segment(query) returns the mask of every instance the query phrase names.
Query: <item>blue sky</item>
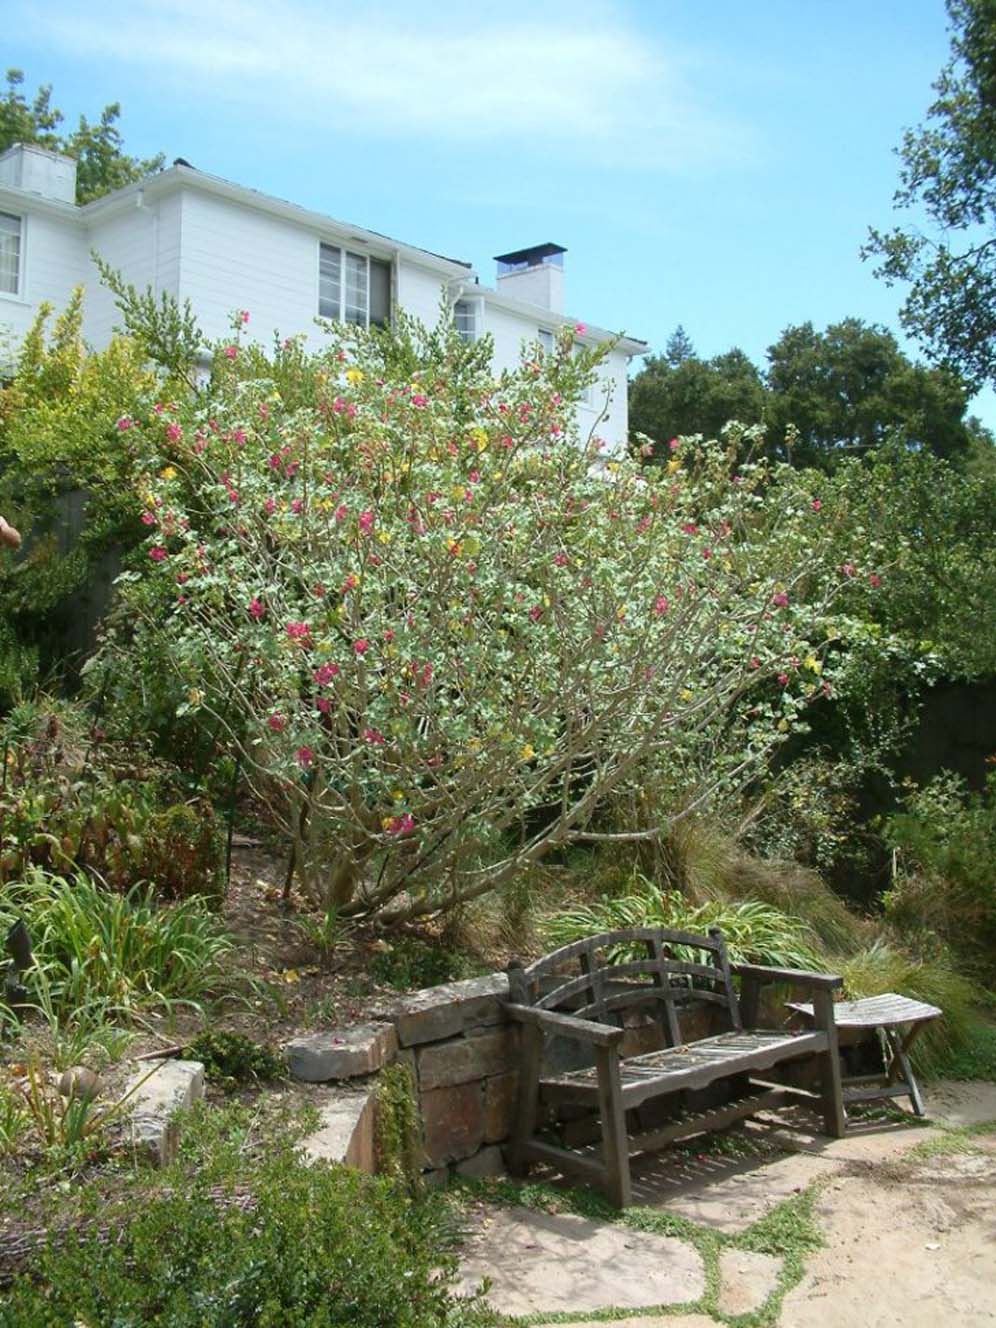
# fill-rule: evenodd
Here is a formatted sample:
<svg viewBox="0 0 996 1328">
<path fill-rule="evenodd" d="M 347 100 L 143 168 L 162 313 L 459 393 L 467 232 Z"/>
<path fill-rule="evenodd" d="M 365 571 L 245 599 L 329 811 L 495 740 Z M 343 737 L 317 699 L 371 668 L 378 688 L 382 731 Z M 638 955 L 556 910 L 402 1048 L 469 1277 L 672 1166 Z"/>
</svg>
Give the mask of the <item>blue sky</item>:
<svg viewBox="0 0 996 1328">
<path fill-rule="evenodd" d="M 949 47 L 943 0 L 610 0 L 478 1 L 217 0 L 210 7 L 190 0 L 104 0 L 99 15 L 62 0 L 0 0 L 5 64 L 23 68 L 29 89 L 48 81 L 69 118 L 121 100 L 126 148 L 142 156 L 161 150 L 213 173 L 434 250 L 471 260 L 490 283 L 495 253 L 550 239 L 566 246 L 567 310 L 585 320 L 645 338 L 659 349 L 680 321 L 703 356 L 739 346 L 758 362 L 786 326 L 809 319 L 820 327 L 848 315 L 896 327 L 900 295 L 876 280 L 857 254 L 869 224 L 889 225 L 901 130 L 921 121 Z M 975 408 L 996 426 L 996 402 L 987 394 Z"/>
</svg>

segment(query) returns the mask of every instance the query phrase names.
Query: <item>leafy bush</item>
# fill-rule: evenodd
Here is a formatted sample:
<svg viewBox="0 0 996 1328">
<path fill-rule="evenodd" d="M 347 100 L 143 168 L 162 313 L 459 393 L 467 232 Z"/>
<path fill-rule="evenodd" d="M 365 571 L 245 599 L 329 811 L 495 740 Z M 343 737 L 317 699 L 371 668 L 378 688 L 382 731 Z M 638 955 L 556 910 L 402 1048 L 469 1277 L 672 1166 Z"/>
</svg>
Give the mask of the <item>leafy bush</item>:
<svg viewBox="0 0 996 1328">
<path fill-rule="evenodd" d="M 294 867 L 304 892 L 347 917 L 378 914 L 391 921 L 448 910 L 505 884 L 550 850 L 583 835 L 594 811 L 621 787 L 693 764 L 706 787 L 737 781 L 793 730 L 806 703 L 830 688 L 831 661 L 843 652 L 833 605 L 856 584 L 857 562 L 839 562 L 841 512 L 822 511 L 806 477 L 788 468 L 739 463 L 739 436 L 718 444 L 689 440 L 651 473 L 626 460 L 599 461 L 600 440 L 577 437 L 574 405 L 599 357 L 575 345 L 569 328 L 552 354 L 535 348 L 518 371 L 493 378 L 488 346 L 411 328 L 388 333 L 336 328 L 328 350 L 309 360 L 293 341 L 270 358 L 241 342 L 241 331 L 216 353 L 211 393 L 168 412 L 145 407 L 128 422 L 149 455 L 160 455 L 168 437 L 175 461 L 143 482 L 141 518 L 150 531 L 143 567 L 122 577 L 120 613 L 106 659 L 121 701 L 140 715 L 148 681 L 159 709 L 192 716 L 221 736 L 294 845 Z M 876 555 L 863 535 L 864 561 Z"/>
<path fill-rule="evenodd" d="M 35 870 L 19 883 L 8 885 L 0 899 L 0 930 L 4 930 L 19 916 L 25 920 L 34 946 L 35 968 L 24 976 L 25 985 L 43 995 L 55 1012 L 68 1014 L 94 1007 L 120 1012 L 170 1008 L 177 1004 L 195 1005 L 221 984 L 226 974 L 224 962 L 233 944 L 203 900 L 192 899 L 169 905 L 157 905 L 148 888 L 136 887 L 123 896 L 109 891 L 82 874 L 68 880 Z"/>
<path fill-rule="evenodd" d="M 212 807 L 203 798 L 179 803 L 176 772 L 151 758 L 139 742 L 111 741 L 90 725 L 82 709 L 44 700 L 20 703 L 0 724 L 0 745 L 5 759 L 0 787 L 0 881 L 21 878 L 33 865 L 61 872 L 91 866 L 109 887 L 124 890 L 142 881 L 151 883 L 162 898 L 173 899 L 199 895 L 219 901 L 222 893 L 223 839 Z"/>
<path fill-rule="evenodd" d="M 898 852 L 898 864 L 893 885 L 885 898 L 886 915 L 894 926 L 904 933 L 934 932 L 991 984 L 996 980 L 996 775 L 990 775 L 984 794 L 970 794 L 961 778 L 944 771 L 922 788 L 909 789 L 903 810 L 886 820 L 884 839 Z"/>
<path fill-rule="evenodd" d="M 374 981 L 402 990 L 418 989 L 443 984 L 471 975 L 467 959 L 462 955 L 439 940 L 414 936 L 398 936 L 389 941 L 382 941 L 382 947 L 371 954 L 368 970 Z"/>
<path fill-rule="evenodd" d="M 202 1178 L 112 1216 L 122 1223 L 121 1238 L 108 1241 L 69 1233 L 36 1261 L 30 1273 L 20 1276 L 0 1304 L 0 1325 L 11 1328 L 47 1328 L 56 1323 L 111 1325 L 169 1324 L 173 1328 L 279 1328 L 289 1325 L 335 1328 L 466 1328 L 488 1321 L 479 1309 L 454 1297 L 455 1262 L 442 1248 L 438 1201 L 413 1203 L 400 1185 L 336 1167 L 308 1166 L 284 1149 L 267 1162 L 245 1169 L 237 1190 L 230 1183 L 212 1192 Z"/>
<path fill-rule="evenodd" d="M 251 1082 L 267 1081 L 286 1077 L 287 1069 L 285 1058 L 271 1047 L 258 1043 L 243 1035 L 226 1031 L 203 1030 L 186 1049 L 187 1056 L 204 1064 L 206 1077 L 227 1089 Z"/>
<path fill-rule="evenodd" d="M 547 925 L 548 938 L 559 946 L 593 933 L 639 927 L 665 927 L 705 935 L 710 927 L 721 928 L 732 961 L 804 969 L 825 969 L 826 965 L 815 948 L 815 937 L 806 923 L 759 901 L 710 901 L 695 905 L 678 892 L 665 892 L 642 876 L 633 874 L 631 893 L 568 909 L 551 919 Z"/>
</svg>

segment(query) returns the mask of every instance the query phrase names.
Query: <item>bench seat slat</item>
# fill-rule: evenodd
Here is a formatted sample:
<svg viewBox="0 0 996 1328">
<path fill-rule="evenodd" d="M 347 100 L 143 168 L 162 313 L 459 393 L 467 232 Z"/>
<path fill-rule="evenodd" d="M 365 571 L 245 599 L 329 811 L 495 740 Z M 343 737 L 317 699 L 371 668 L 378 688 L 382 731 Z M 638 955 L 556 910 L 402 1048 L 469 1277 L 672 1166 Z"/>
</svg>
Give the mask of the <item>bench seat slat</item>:
<svg viewBox="0 0 996 1328">
<path fill-rule="evenodd" d="M 659 1094 L 706 1086 L 718 1079 L 768 1068 L 782 1061 L 826 1051 L 827 1039 L 823 1031 L 795 1034 L 781 1030 L 753 1030 L 743 1033 L 726 1033 L 682 1047 L 670 1048 L 623 1060 L 620 1069 L 623 1101 L 627 1109 Z M 549 1099 L 593 1100 L 597 1098 L 597 1069 L 592 1067 L 540 1079 L 541 1091 Z"/>
</svg>

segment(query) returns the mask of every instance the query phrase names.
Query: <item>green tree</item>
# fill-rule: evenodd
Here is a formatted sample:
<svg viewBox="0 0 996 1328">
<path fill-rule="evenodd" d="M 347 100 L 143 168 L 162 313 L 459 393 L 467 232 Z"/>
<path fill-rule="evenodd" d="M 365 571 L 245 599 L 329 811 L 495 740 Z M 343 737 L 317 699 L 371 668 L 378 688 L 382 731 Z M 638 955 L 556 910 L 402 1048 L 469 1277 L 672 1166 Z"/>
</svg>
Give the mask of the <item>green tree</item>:
<svg viewBox="0 0 996 1328">
<path fill-rule="evenodd" d="M 708 360 L 699 359 L 691 350 L 691 344 L 680 328 L 669 341 L 663 355 L 650 358 L 631 386 L 629 404 L 631 425 L 634 431 L 644 434 L 660 445 L 674 437 L 701 434 L 714 438 L 728 421 L 736 420 L 745 425 L 759 424 L 765 421 L 767 396 L 759 371 L 742 351 L 736 348 Z"/>
<path fill-rule="evenodd" d="M 996 380 L 996 7 L 991 0 L 946 0 L 952 28 L 951 57 L 933 87 L 938 96 L 928 110 L 926 124 L 905 133 L 900 149 L 900 184 L 894 196 L 895 208 L 913 213 L 912 222 L 885 232 L 872 229 L 862 256 L 882 259 L 876 273 L 888 283 L 910 283 L 900 318 L 905 329 L 920 340 L 932 361 L 954 365 L 974 387 Z"/>
<path fill-rule="evenodd" d="M 19 69 L 7 69 L 7 93 L 0 102 L 0 153 L 16 143 L 28 143 L 73 157 L 77 162 L 77 203 L 83 204 L 161 169 L 164 162 L 163 153 L 145 160 L 127 155 L 123 150 L 123 141 L 116 123 L 120 116 L 120 104 L 115 102 L 104 107 L 97 121 L 91 122 L 81 114 L 77 129 L 67 133 L 62 132 L 63 112 L 52 105 L 52 90 L 50 84 L 41 86 L 30 102 L 22 91 L 24 75 Z"/>
<path fill-rule="evenodd" d="M 882 445 L 893 433 L 909 447 L 952 458 L 967 451 L 972 435 L 965 418 L 969 390 L 956 374 L 945 368 L 927 368 L 909 360 L 888 330 L 849 317 L 818 332 L 810 322 L 787 328 L 767 353 L 770 437 L 776 447 L 790 424 L 799 432 L 790 459 L 799 464 L 831 468 L 845 455 L 864 455 Z"/>
</svg>

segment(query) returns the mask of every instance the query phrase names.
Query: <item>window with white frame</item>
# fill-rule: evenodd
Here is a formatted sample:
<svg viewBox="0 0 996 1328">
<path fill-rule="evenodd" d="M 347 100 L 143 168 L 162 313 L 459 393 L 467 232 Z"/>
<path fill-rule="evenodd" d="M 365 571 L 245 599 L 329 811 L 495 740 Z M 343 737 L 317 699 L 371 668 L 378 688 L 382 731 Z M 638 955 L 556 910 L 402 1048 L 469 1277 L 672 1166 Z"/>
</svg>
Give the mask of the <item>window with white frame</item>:
<svg viewBox="0 0 996 1328">
<path fill-rule="evenodd" d="M 543 350 L 547 354 L 553 354 L 555 343 L 555 337 L 553 331 L 548 329 L 538 328 L 537 338 Z"/>
<path fill-rule="evenodd" d="M 21 286 L 21 271 L 23 224 L 22 219 L 18 216 L 0 212 L 0 293 L 19 295 Z"/>
<path fill-rule="evenodd" d="M 391 301 L 391 265 L 386 261 L 355 253 L 330 244 L 321 243 L 319 249 L 319 288 L 318 311 L 320 317 L 361 326 L 385 326 L 390 323 Z"/>
<path fill-rule="evenodd" d="M 453 318 L 454 326 L 458 336 L 465 342 L 472 343 L 478 339 L 479 332 L 478 325 L 478 301 L 463 298 L 456 301 L 453 307 Z"/>
</svg>

